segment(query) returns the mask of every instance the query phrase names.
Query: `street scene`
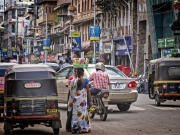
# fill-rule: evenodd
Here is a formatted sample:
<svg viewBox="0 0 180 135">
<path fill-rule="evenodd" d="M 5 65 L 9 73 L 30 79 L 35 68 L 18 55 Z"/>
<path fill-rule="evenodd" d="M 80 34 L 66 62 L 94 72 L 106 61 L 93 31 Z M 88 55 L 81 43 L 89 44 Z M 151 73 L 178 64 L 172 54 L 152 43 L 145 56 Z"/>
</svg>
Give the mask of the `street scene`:
<svg viewBox="0 0 180 135">
<path fill-rule="evenodd" d="M 106 135 L 180 135 L 180 130 L 179 126 L 180 116 L 180 37 L 180 0 L 0 0 L 0 135 L 58 135 L 81 134 Z"/>
<path fill-rule="evenodd" d="M 180 108 L 179 101 L 177 102 L 172 101 L 162 105 L 161 107 L 157 107 L 155 106 L 153 101 L 149 100 L 148 95 L 140 94 L 139 93 L 138 101 L 133 104 L 132 105 L 129 111 L 125 112 L 120 112 L 117 108 L 116 106 L 111 106 L 114 110 L 115 111 L 109 113 L 108 115 L 108 119 L 105 121 L 100 121 L 99 116 L 95 116 L 95 118 L 91 120 L 92 128 L 92 133 L 89 134 L 98 135 L 113 135 L 111 134 L 118 135 L 136 135 L 140 134 L 145 135 L 151 134 L 150 135 L 156 134 L 157 135 L 179 135 L 180 130 L 177 125 L 179 125 L 179 118 Z M 31 135 L 42 135 L 46 134 L 53 135 L 53 134 L 50 128 L 39 125 L 36 125 L 38 126 L 28 128 L 23 130 L 17 129 L 12 132 L 12 135 L 18 135 L 22 134 Z M 72 134 L 67 132 L 66 132 L 65 128 L 66 118 L 67 117 L 66 106 L 65 104 L 59 104 L 61 115 L 62 124 L 63 126 L 60 133 L 62 135 L 67 135 Z M 3 122 L 1 122 L 0 125 L 0 134 L 3 134 Z"/>
</svg>

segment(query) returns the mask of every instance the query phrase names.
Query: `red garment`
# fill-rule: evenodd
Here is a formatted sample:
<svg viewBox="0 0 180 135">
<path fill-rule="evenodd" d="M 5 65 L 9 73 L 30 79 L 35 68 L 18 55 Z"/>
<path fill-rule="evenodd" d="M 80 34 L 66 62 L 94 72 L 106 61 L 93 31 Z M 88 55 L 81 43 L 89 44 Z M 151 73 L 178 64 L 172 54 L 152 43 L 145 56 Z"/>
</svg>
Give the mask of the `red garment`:
<svg viewBox="0 0 180 135">
<path fill-rule="evenodd" d="M 89 80 L 89 81 L 93 81 L 93 85 L 95 89 L 101 90 L 104 89 L 108 89 L 108 84 L 109 86 L 110 82 L 108 74 L 107 74 L 100 70 L 98 70 L 98 71 L 90 75 Z"/>
<path fill-rule="evenodd" d="M 67 84 L 65 84 L 69 86 L 70 85 L 70 81 L 76 79 L 76 77 L 72 76 L 71 75 L 68 79 Z"/>
</svg>

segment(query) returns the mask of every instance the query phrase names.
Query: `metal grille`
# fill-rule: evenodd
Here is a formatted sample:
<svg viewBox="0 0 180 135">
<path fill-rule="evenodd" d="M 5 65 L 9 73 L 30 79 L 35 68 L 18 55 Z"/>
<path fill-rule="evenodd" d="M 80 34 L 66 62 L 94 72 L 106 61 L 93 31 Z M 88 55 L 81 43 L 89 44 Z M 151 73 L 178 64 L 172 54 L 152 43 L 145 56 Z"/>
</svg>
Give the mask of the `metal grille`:
<svg viewBox="0 0 180 135">
<path fill-rule="evenodd" d="M 20 110 L 20 115 L 45 115 L 46 113 L 46 100 L 23 100 L 21 101 L 20 102 L 20 106 L 19 104 Z"/>
</svg>

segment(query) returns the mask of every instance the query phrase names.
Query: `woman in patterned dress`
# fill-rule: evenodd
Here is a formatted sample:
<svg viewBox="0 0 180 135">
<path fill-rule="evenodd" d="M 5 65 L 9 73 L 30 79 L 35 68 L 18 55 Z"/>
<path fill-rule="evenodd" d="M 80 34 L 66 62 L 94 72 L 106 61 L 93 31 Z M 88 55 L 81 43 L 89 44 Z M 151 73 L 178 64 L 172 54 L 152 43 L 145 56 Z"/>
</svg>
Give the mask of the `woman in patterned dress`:
<svg viewBox="0 0 180 135">
<path fill-rule="evenodd" d="M 72 133 L 78 133 L 87 132 L 91 132 L 91 127 L 90 120 L 88 115 L 87 106 L 87 96 L 89 100 L 90 98 L 91 100 L 91 96 L 89 88 L 89 82 L 87 78 L 83 78 L 84 74 L 84 69 L 80 68 L 76 70 L 78 71 L 77 72 L 78 78 L 71 81 L 70 84 L 70 96 L 68 104 L 68 111 L 72 110 L 72 119 L 71 123 Z M 90 105 L 92 105 L 92 103 L 90 100 Z"/>
<path fill-rule="evenodd" d="M 72 112 L 72 110 L 68 111 L 67 110 L 67 115 L 66 126 L 66 130 L 67 132 L 71 132 L 72 131 L 71 128 Z M 72 81 L 77 78 L 77 69 L 74 69 L 74 76 L 70 76 L 68 79 L 66 86 L 67 87 L 69 87 L 71 81 Z M 68 93 L 67 101 L 68 103 L 70 96 L 70 89 Z"/>
</svg>

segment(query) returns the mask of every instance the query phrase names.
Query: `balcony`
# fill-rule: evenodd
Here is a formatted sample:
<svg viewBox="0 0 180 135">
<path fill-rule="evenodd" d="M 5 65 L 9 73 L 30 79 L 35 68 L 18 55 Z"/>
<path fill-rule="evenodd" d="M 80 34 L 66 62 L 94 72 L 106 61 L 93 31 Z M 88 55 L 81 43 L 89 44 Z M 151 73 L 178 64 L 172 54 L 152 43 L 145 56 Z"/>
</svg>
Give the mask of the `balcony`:
<svg viewBox="0 0 180 135">
<path fill-rule="evenodd" d="M 47 22 L 48 24 L 52 24 L 54 20 L 55 15 L 53 14 L 55 13 L 49 14 L 51 13 L 47 14 Z M 38 20 L 39 24 L 40 25 L 44 25 L 46 22 L 46 16 L 45 15 L 41 15 L 39 18 L 39 22 Z"/>
<path fill-rule="evenodd" d="M 58 0 L 57 3 L 58 6 L 62 6 L 66 4 L 70 4 L 71 2 L 71 0 Z"/>
</svg>

